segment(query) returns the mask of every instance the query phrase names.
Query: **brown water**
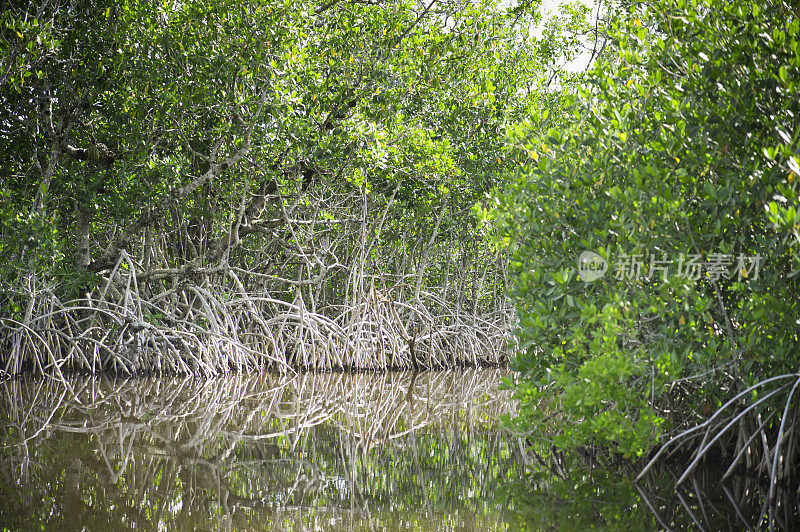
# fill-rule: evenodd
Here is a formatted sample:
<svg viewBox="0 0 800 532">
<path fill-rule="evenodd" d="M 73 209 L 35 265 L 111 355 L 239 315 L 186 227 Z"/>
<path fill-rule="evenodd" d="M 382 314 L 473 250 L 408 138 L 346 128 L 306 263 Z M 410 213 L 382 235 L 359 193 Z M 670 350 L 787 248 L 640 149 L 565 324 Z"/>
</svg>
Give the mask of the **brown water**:
<svg viewBox="0 0 800 532">
<path fill-rule="evenodd" d="M 498 418 L 512 409 L 509 392 L 498 390 L 503 370 L 471 370 L 445 372 L 368 374 L 236 375 L 211 380 L 175 379 L 114 380 L 106 378 L 72 377 L 66 385 L 52 380 L 13 380 L 0 386 L 2 426 L 0 461 L 0 525 L 15 529 L 192 529 L 337 530 L 341 529 L 436 530 L 502 530 L 510 528 L 502 502 L 495 499 L 495 488 L 509 478 L 519 478 L 525 467 L 521 442 L 500 428 Z"/>
<path fill-rule="evenodd" d="M 720 472 L 707 467 L 676 490 L 674 484 L 680 469 L 661 468 L 637 486 L 628 479 L 638 471 L 633 467 L 606 467 L 584 454 L 555 451 L 546 440 L 533 436 L 524 442 L 500 427 L 500 416 L 515 412 L 509 392 L 498 389 L 505 370 L 468 370 L 440 372 L 370 374 L 235 375 L 209 380 L 71 377 L 65 384 L 51 379 L 19 379 L 0 382 L 0 529 L 37 530 L 549 530 L 763 529 L 797 530 L 800 525 L 800 492 L 780 489 L 777 499 L 768 500 L 769 489 L 756 479 L 741 477 L 720 484 Z"/>
</svg>

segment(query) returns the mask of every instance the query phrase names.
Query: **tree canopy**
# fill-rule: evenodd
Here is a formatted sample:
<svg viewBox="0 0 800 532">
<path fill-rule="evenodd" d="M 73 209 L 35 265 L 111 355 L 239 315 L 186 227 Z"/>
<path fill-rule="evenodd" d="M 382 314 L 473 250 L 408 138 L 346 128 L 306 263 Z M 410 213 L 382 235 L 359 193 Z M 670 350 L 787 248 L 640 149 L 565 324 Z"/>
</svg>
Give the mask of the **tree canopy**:
<svg viewBox="0 0 800 532">
<path fill-rule="evenodd" d="M 652 1 L 622 9 L 610 33 L 606 57 L 596 62 L 581 90 L 564 95 L 562 113 L 532 117 L 510 130 L 510 144 L 528 160 L 509 180 L 490 217 L 513 248 L 510 265 L 514 280 L 513 296 L 520 319 L 515 385 L 525 407 L 517 425 L 562 448 L 593 445 L 631 457 L 646 455 L 669 438 L 672 446 L 691 443 L 690 471 L 717 443 L 733 470 L 749 451 L 771 463 L 771 479 L 792 477 L 792 465 L 798 456 L 791 446 L 798 387 L 798 188 L 798 68 L 800 64 L 800 23 L 790 3 L 692 1 Z M 562 421 L 546 430 L 540 422 L 554 410 Z"/>
<path fill-rule="evenodd" d="M 22 372 L 215 373 L 259 367 L 329 369 L 435 368 L 505 362 L 509 331 L 515 330 L 511 380 L 523 408 L 513 424 L 537 443 L 562 449 L 591 448 L 633 459 L 690 444 L 688 473 L 715 447 L 734 469 L 746 463 L 777 480 L 792 477 L 797 458 L 798 275 L 800 268 L 798 77 L 800 70 L 800 22 L 793 4 L 779 1 L 660 0 L 566 4 L 545 21 L 538 2 L 439 0 L 348 1 L 210 0 L 185 2 L 46 0 L 2 6 L 0 21 L 0 372 Z"/>
<path fill-rule="evenodd" d="M 0 115 L 2 219 L 2 309 L 23 336 L 40 293 L 56 296 L 61 310 L 39 311 L 48 316 L 71 316 L 69 301 L 78 307 L 111 305 L 99 322 L 45 323 L 70 338 L 80 329 L 135 322 L 134 330 L 92 340 L 107 349 L 103 355 L 54 357 L 96 370 L 95 359 L 115 360 L 128 370 L 158 367 L 116 360 L 120 345 L 135 346 L 133 359 L 154 346 L 144 325 L 169 328 L 179 322 L 246 343 L 242 333 L 257 325 L 263 343 L 252 351 L 268 350 L 278 360 L 324 366 L 434 364 L 418 361 L 417 337 L 426 342 L 427 357 L 481 318 L 492 332 L 468 351 L 471 363 L 504 358 L 502 337 L 508 325 L 504 252 L 477 235 L 472 206 L 483 201 L 516 157 L 505 150 L 504 128 L 548 104 L 543 89 L 559 70 L 575 36 L 529 31 L 541 18 L 535 5 L 510 7 L 493 2 L 428 1 L 352 2 L 217 1 L 165 3 L 134 0 L 104 3 L 75 0 L 10 8 L 4 16 Z M 362 351 L 363 325 L 376 335 L 375 315 L 361 323 L 368 298 L 392 327 L 390 351 L 404 350 L 400 357 L 343 361 L 335 350 Z M 321 345 L 331 334 L 343 344 L 324 348 L 326 357 L 303 355 L 308 333 Z M 574 8 L 561 17 L 577 29 L 586 11 Z M 288 319 L 297 340 L 279 347 Z M 248 317 L 229 315 L 237 296 Z M 34 354 L 10 358 L 39 366 Z M 384 345 L 383 332 L 366 343 Z M 312 335 L 303 327 L 315 315 Z"/>
</svg>

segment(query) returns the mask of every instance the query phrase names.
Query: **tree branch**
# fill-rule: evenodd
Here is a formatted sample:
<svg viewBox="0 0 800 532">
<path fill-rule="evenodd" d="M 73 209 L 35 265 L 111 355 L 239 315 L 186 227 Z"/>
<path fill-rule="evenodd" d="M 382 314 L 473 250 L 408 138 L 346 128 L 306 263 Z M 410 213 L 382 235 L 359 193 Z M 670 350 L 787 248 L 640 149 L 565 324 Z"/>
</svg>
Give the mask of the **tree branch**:
<svg viewBox="0 0 800 532">
<path fill-rule="evenodd" d="M 223 161 L 211 164 L 209 170 L 199 177 L 186 185 L 174 190 L 157 204 L 143 210 L 135 221 L 110 245 L 102 256 L 90 264 L 88 269 L 96 272 L 111 268 L 119 258 L 121 251 L 127 249 L 133 239 L 140 231 L 161 219 L 167 211 L 170 205 L 179 199 L 190 194 L 208 182 L 214 180 L 227 169 L 235 165 L 250 151 L 253 123 L 245 131 L 244 145 Z"/>
</svg>

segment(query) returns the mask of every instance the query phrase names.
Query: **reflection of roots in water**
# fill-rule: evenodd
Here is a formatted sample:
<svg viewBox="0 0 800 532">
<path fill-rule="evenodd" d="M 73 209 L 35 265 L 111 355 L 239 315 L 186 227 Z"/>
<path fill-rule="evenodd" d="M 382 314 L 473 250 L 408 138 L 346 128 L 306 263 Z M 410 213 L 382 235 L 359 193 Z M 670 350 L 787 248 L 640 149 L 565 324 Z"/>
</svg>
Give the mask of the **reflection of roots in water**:
<svg viewBox="0 0 800 532">
<path fill-rule="evenodd" d="M 98 458 L 93 467 L 107 489 L 114 492 L 121 477 L 140 471 L 133 481 L 140 493 L 151 492 L 154 471 L 180 479 L 184 486 L 226 486 L 237 470 L 269 467 L 285 501 L 324 483 L 325 476 L 314 462 L 299 457 L 296 451 L 316 453 L 338 440 L 335 454 L 347 463 L 365 462 L 370 448 L 394 448 L 397 453 L 411 452 L 414 464 L 419 462 L 418 438 L 426 432 L 449 432 L 445 453 L 466 453 L 459 438 L 493 437 L 495 446 L 512 439 L 494 430 L 501 415 L 511 410 L 510 392 L 498 390 L 503 371 L 468 369 L 449 372 L 393 372 L 382 374 L 303 374 L 292 377 L 269 374 L 248 377 L 238 374 L 212 380 L 180 379 L 114 380 L 81 376 L 65 381 L 68 386 L 50 378 L 34 381 L 14 380 L 4 383 L 2 405 L 7 417 L 3 454 L 8 463 L 1 470 L 24 482 L 38 482 L 30 456 L 34 447 L 45 442 L 53 431 L 90 435 Z M 219 503 L 246 507 L 257 503 L 238 496 L 228 486 Z M 276 459 L 276 446 L 284 450 Z"/>
<path fill-rule="evenodd" d="M 770 485 L 756 475 L 733 474 L 725 477 L 725 468 L 708 464 L 695 470 L 676 487 L 677 481 L 684 471 L 687 462 L 678 460 L 652 468 L 635 482 L 629 481 L 640 471 L 636 465 L 628 461 L 614 461 L 587 451 L 557 451 L 551 448 L 549 453 L 528 451 L 534 474 L 522 482 L 512 482 L 507 487 L 529 528 L 537 530 L 553 528 L 573 530 L 595 528 L 646 530 L 764 530 L 800 530 L 800 492 L 782 485 L 771 492 Z M 536 443 L 541 452 L 545 449 Z"/>
<path fill-rule="evenodd" d="M 46 429 L 95 434 L 112 428 L 113 432 L 148 433 L 158 440 L 169 441 L 179 450 L 195 448 L 206 440 L 219 438 L 257 441 L 290 435 L 327 421 L 353 435 L 362 447 L 389 441 L 438 421 L 495 421 L 510 410 L 510 392 L 497 390 L 504 371 L 497 369 L 468 369 L 460 371 L 441 372 L 338 373 L 308 373 L 292 376 L 265 374 L 254 376 L 232 375 L 211 380 L 183 379 L 112 379 L 76 376 L 63 384 L 57 380 L 45 379 L 32 381 L 10 380 L 3 385 L 3 400 L 12 417 L 11 423 L 31 440 Z M 162 433 L 166 425 L 172 432 Z"/>
</svg>

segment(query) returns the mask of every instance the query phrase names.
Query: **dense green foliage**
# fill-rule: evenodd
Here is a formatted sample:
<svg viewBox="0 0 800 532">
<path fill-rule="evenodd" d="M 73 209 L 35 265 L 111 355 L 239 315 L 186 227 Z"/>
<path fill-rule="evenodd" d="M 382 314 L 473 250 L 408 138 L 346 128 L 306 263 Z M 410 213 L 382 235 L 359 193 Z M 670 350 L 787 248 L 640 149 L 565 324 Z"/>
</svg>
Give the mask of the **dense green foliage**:
<svg viewBox="0 0 800 532">
<path fill-rule="evenodd" d="M 514 298 L 520 318 L 517 391 L 526 408 L 517 421 L 522 429 L 533 430 L 555 409 L 562 421 L 550 438 L 560 448 L 594 444 L 629 455 L 640 455 L 679 425 L 705 419 L 731 396 L 768 377 L 798 370 L 798 276 L 800 272 L 798 203 L 800 80 L 800 25 L 795 8 L 782 2 L 656 0 L 622 11 L 602 59 L 596 63 L 580 93 L 564 95 L 562 112 L 533 118 L 511 130 L 512 148 L 530 159 L 513 177 L 492 216 L 513 248 Z M 579 277 L 578 256 L 588 249 L 609 263 L 605 277 L 586 283 Z M 768 423 L 773 435 L 781 416 Z M 782 411 L 786 396 L 773 407 Z"/>
<path fill-rule="evenodd" d="M 60 373 L 62 368 L 125 373 L 216 373 L 256 367 L 334 369 L 430 368 L 504 361 L 511 318 L 508 293 L 519 317 L 512 383 L 523 406 L 513 424 L 531 438 L 529 452 L 592 447 L 633 458 L 651 455 L 659 443 L 695 441 L 691 470 L 716 442 L 732 468 L 744 464 L 772 477 L 770 502 L 778 479 L 796 478 L 800 456 L 800 373 L 800 187 L 800 21 L 795 5 L 777 0 L 657 0 L 568 5 L 544 24 L 537 2 L 434 0 L 347 1 L 213 0 L 187 2 L 48 0 L 0 7 L 0 377 L 28 370 Z M 564 486 L 535 486 L 532 493 L 571 502 L 598 490 L 635 501 L 634 490 L 611 485 L 581 493 L 560 470 Z M 588 72 L 570 73 L 562 67 L 575 59 L 590 61 Z M 542 520 L 561 520 L 562 502 L 558 502 Z"/>
<path fill-rule="evenodd" d="M 6 367 L 13 373 L 25 366 L 64 365 L 97 371 L 97 365 L 162 371 L 151 354 L 164 349 L 164 338 L 180 322 L 199 344 L 191 348 L 171 340 L 175 371 L 186 370 L 179 359 L 222 336 L 252 355 L 269 350 L 272 360 L 345 367 L 340 354 L 307 356 L 308 334 L 327 350 L 333 333 L 346 346 L 336 350 L 369 354 L 353 365 L 368 365 L 378 343 L 378 358 L 399 355 L 387 364 L 417 365 L 414 330 L 428 342 L 465 337 L 458 331 L 479 318 L 493 327 L 471 352 L 473 358 L 489 344 L 501 347 L 508 314 L 505 256 L 487 240 L 475 237 L 476 221 L 471 210 L 515 163 L 516 156 L 503 150 L 506 126 L 542 109 L 544 86 L 558 77 L 560 62 L 575 56 L 574 43 L 585 24 L 586 7 L 567 8 L 535 35 L 530 29 L 542 20 L 536 5 L 509 6 L 499 2 L 393 0 L 388 2 L 192 1 L 169 5 L 151 1 L 100 2 L 65 0 L 15 6 L 3 13 L 0 46 L 0 196 L 0 321 L 0 344 L 16 346 Z M 368 316 L 367 299 L 406 304 L 385 325 Z M 227 367 L 228 350 L 215 348 L 202 358 L 216 371 Z M 96 308 L 98 299 L 109 308 L 88 317 L 81 308 Z M 130 356 L 119 358 L 121 345 L 136 346 Z M 287 333 L 287 311 L 300 326 Z M 342 329 L 372 319 L 352 333 Z M 148 323 L 161 333 L 142 332 Z M 557 31 L 562 22 L 572 33 Z"/>
<path fill-rule="evenodd" d="M 508 117 L 520 118 L 525 110 L 524 86 L 545 70 L 519 41 L 510 15 L 489 5 L 468 9 L 457 3 L 392 2 L 383 6 L 346 2 L 186 2 L 167 10 L 159 3 L 130 1 L 122 3 L 52 2 L 4 13 L 0 130 L 3 163 L 0 185 L 3 226 L 0 253 L 5 281 L 16 277 L 16 263 L 58 276 L 82 271 L 99 272 L 114 265 L 121 249 L 144 258 L 148 251 L 144 241 L 153 230 L 167 238 L 163 267 L 215 263 L 222 257 L 218 240 L 242 214 L 274 219 L 282 216 L 276 191 L 291 200 L 300 192 L 310 220 L 336 220 L 335 202 L 319 208 L 327 192 L 356 198 L 343 209 L 358 211 L 362 185 L 375 198 L 369 211 L 392 207 L 386 231 L 397 236 L 406 231 L 413 242 L 427 242 L 440 212 L 447 211 L 438 234 L 450 241 L 465 240 L 470 207 L 495 181 L 501 167 L 501 132 Z M 242 255 L 240 239 L 257 240 L 259 230 L 235 234 L 226 252 Z M 270 272 L 294 279 L 299 273 L 290 259 Z M 291 247 L 313 242 L 302 235 L 281 234 Z M 378 249 L 371 260 L 381 264 L 397 250 Z M 337 239 L 352 227 L 335 225 L 328 239 Z"/>
</svg>

